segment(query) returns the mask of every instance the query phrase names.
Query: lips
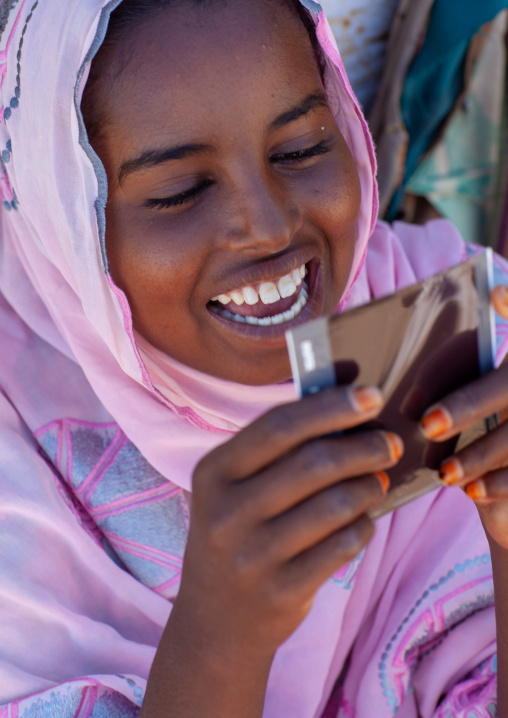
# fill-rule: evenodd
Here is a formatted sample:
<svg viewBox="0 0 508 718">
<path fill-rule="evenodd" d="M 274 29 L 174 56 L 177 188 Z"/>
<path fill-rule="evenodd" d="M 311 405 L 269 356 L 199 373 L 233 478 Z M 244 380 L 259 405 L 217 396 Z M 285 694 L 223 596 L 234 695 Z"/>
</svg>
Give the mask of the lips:
<svg viewBox="0 0 508 718">
<path fill-rule="evenodd" d="M 245 286 L 220 295 L 211 299 L 212 307 L 215 311 L 229 318 L 242 317 L 249 317 L 263 319 L 292 311 L 293 307 L 297 304 L 306 272 L 305 264 L 289 273 L 273 280 Z"/>
<path fill-rule="evenodd" d="M 309 290 L 305 277 L 307 271 L 304 264 L 300 267 L 271 281 L 245 286 L 213 298 L 209 304 L 211 311 L 225 319 L 241 324 L 256 325 L 265 327 L 279 325 L 293 320 L 299 315 L 307 303 Z"/>
</svg>

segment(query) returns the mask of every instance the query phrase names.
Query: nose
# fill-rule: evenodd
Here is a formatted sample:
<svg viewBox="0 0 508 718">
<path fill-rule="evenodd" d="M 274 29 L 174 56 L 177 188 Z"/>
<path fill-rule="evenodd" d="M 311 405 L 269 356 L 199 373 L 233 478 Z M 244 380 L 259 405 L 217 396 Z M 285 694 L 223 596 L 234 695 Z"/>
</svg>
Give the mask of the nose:
<svg viewBox="0 0 508 718">
<path fill-rule="evenodd" d="M 232 181 L 233 187 L 229 198 L 230 206 L 227 215 L 227 225 L 224 237 L 227 248 L 237 251 L 256 253 L 266 255 L 279 253 L 288 247 L 301 223 L 301 214 L 282 180 L 251 171 L 248 173 L 244 172 L 242 177 L 237 177 Z"/>
</svg>

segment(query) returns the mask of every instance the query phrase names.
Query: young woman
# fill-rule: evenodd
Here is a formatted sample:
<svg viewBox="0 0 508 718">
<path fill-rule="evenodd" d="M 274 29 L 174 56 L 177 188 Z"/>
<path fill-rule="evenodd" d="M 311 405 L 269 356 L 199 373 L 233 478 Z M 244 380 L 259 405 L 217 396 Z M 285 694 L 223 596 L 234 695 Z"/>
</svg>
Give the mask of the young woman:
<svg viewBox="0 0 508 718">
<path fill-rule="evenodd" d="M 0 590 L 0 718 L 39 716 L 308 718 L 322 716 L 486 716 L 496 711 L 496 640 L 490 542 L 495 573 L 500 634 L 499 671 L 505 676 L 504 629 L 508 496 L 506 430 L 503 426 L 442 466 L 443 482 L 460 484 L 478 504 L 485 531 L 473 502 L 460 489 L 444 488 L 372 524 L 365 513 L 383 500 L 389 483 L 385 471 L 397 463 L 404 449 L 396 434 L 371 430 L 332 440 L 323 436 L 376 417 L 384 401 L 376 387 L 344 386 L 296 403 L 284 340 L 285 330 L 302 322 L 380 296 L 461 261 L 471 253 L 451 226 L 441 221 L 422 229 L 376 224 L 375 160 L 371 141 L 318 4 L 288 0 L 67 0 L 21 0 L 2 4 L 2 226 L 0 270 L 0 509 L 1 513 Z M 421 431 L 438 441 L 508 405 L 507 370 L 502 368 L 426 410 Z M 506 290 L 499 286 L 492 297 L 499 312 L 508 317 Z M 498 364 L 505 355 L 505 324 L 498 327 Z"/>
</svg>

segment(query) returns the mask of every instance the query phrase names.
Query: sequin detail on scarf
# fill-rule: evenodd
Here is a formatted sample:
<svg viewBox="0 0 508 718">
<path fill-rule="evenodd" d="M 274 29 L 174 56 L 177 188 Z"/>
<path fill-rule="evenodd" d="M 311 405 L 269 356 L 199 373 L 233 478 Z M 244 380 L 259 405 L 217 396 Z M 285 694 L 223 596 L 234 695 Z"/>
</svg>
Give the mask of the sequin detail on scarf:
<svg viewBox="0 0 508 718">
<path fill-rule="evenodd" d="M 11 117 L 13 110 L 18 109 L 21 92 L 21 66 L 22 50 L 27 29 L 35 11 L 39 4 L 39 0 L 35 0 L 23 26 L 16 56 L 16 84 L 8 103 L 4 101 L 0 109 L 0 121 L 6 122 Z M 4 206 L 8 211 L 17 209 L 19 204 L 15 191 L 9 179 L 6 165 L 8 164 L 11 158 L 12 148 L 11 140 L 8 139 L 0 155 L 0 197 Z M 0 51 L 0 89 L 3 99 L 5 95 L 4 83 L 7 72 L 7 58 L 11 44 L 17 31 L 21 16 L 27 0 L 22 0 L 10 28 L 5 45 Z M 10 22 L 12 11 L 18 0 L 11 0 L 8 2 L 4 2 L 0 10 L 0 33 L 3 39 L 3 34 Z"/>
<path fill-rule="evenodd" d="M 47 458 L 65 483 L 58 489 L 83 527 L 112 554 L 141 582 L 167 598 L 173 598 L 177 593 L 189 522 L 188 505 L 182 490 L 157 473 L 115 424 L 95 424 L 65 419 L 53 422 L 37 431 L 36 437 Z"/>
</svg>

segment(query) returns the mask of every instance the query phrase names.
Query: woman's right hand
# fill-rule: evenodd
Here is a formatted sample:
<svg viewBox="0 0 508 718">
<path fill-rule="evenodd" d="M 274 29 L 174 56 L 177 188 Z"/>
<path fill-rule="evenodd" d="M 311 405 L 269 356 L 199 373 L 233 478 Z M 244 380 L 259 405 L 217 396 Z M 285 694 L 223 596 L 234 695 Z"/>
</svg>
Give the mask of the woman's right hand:
<svg viewBox="0 0 508 718">
<path fill-rule="evenodd" d="M 206 456 L 198 465 L 194 474 L 191 522 L 179 598 L 217 649 L 233 656 L 248 644 L 250 655 L 272 656 L 278 646 L 290 636 L 307 614 L 318 589 L 326 579 L 357 555 L 373 535 L 373 523 L 365 513 L 385 499 L 388 477 L 375 474 L 394 465 L 402 455 L 403 445 L 399 437 L 382 431 L 372 430 L 331 438 L 329 434 L 359 425 L 378 416 L 383 402 L 381 392 L 375 387 L 339 387 L 272 410 Z"/>
<path fill-rule="evenodd" d="M 366 512 L 384 501 L 388 480 L 383 470 L 396 464 L 404 451 L 400 437 L 378 430 L 367 430 L 349 435 L 332 437 L 328 435 L 373 420 L 382 409 L 382 396 L 377 388 L 336 387 L 297 402 L 273 409 L 206 456 L 198 465 L 194 474 L 190 530 L 184 559 L 181 586 L 152 668 L 142 716 L 184 718 L 205 715 L 209 718 L 257 718 L 262 715 L 266 684 L 275 651 L 294 631 L 309 612 L 316 593 L 325 580 L 359 553 L 372 537 L 374 527 Z"/>
</svg>

